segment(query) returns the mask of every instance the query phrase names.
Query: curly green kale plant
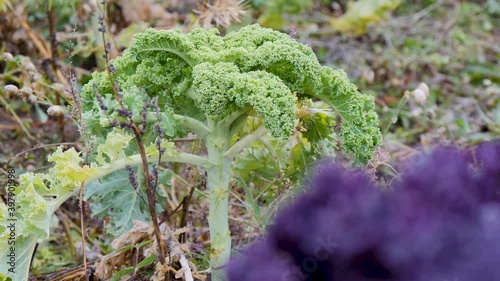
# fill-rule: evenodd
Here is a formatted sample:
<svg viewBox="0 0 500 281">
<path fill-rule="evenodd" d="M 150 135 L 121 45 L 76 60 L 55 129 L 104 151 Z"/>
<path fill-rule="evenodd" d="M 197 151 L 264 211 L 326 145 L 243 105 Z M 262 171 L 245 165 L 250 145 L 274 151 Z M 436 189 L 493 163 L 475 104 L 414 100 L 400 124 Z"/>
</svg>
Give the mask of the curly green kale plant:
<svg viewBox="0 0 500 281">
<path fill-rule="evenodd" d="M 169 139 L 193 133 L 203 140 L 207 152 L 205 157 L 177 151 L 169 141 L 161 144 L 167 151 L 160 161 L 186 163 L 203 167 L 207 171 L 210 204 L 208 220 L 210 228 L 212 280 L 225 280 L 220 267 L 230 260 L 231 240 L 228 224 L 228 203 L 232 161 L 236 155 L 253 142 L 268 133 L 275 138 L 285 140 L 296 131 L 297 120 L 304 116 L 302 108 L 297 108 L 316 98 L 332 107 L 343 120 L 339 135 L 342 149 L 353 155 L 357 163 L 365 163 L 373 156 L 374 150 L 382 140 L 372 97 L 359 93 L 343 71 L 321 66 L 311 48 L 295 41 L 285 34 L 252 24 L 224 37 L 217 36 L 217 30 L 197 29 L 186 35 L 177 30 L 148 30 L 135 36 L 131 45 L 121 56 L 112 61 L 108 72 L 96 72 L 82 90 L 82 113 L 86 129 L 96 148 L 89 167 L 94 173 L 87 177 L 78 178 L 79 182 L 65 182 L 67 192 L 55 201 L 51 201 L 44 197 L 46 186 L 44 181 L 38 179 L 34 192 L 30 179 L 21 180 L 20 193 L 30 193 L 49 203 L 54 202 L 52 207 L 39 207 L 45 218 L 53 213 L 55 208 L 78 189 L 84 179 L 86 184 L 126 167 L 140 165 L 141 155 L 127 145 L 132 138 L 126 131 L 128 120 L 133 120 L 143 132 L 142 141 L 149 146 L 147 162 L 157 162 L 161 154 L 155 146 L 159 123 L 153 124 L 159 120 L 162 128 Z M 33 231 L 26 229 L 25 240 L 32 241 L 47 235 L 47 230 L 39 223 L 34 224 L 34 216 L 24 207 L 19 215 L 22 220 L 33 221 Z M 248 134 L 245 125 L 250 118 L 261 126 Z M 303 133 L 311 143 L 320 141 L 321 134 Z M 159 105 L 159 112 L 147 105 L 153 97 Z M 51 172 L 43 177 L 54 180 Z M 70 162 L 78 166 L 77 156 Z M 0 232 L 9 235 L 1 224 Z M 334 133 L 330 125 L 327 131 Z M 124 130 L 116 129 L 120 125 Z"/>
<path fill-rule="evenodd" d="M 108 135 L 105 141 L 97 147 L 97 160 L 89 165 L 81 165 L 82 159 L 79 153 L 73 148 L 65 151 L 60 146 L 47 160 L 55 165 L 45 173 L 25 173 L 20 176 L 18 185 L 8 184 L 11 190 L 7 195 L 9 199 L 6 204 L 0 203 L 0 261 L 0 281 L 7 280 L 23 281 L 28 280 L 29 266 L 38 239 L 47 239 L 49 235 L 49 228 L 51 217 L 61 205 L 78 191 L 83 183 L 87 185 L 94 183 L 129 166 L 136 166 L 141 164 L 141 155 L 133 155 L 127 156 L 124 152 L 134 137 L 120 129 L 115 128 Z M 166 150 L 161 158 L 165 161 L 172 161 L 207 167 L 210 161 L 198 156 L 175 151 L 172 143 L 164 142 L 161 146 Z M 158 161 L 160 154 L 154 143 L 147 147 L 146 154 L 150 162 Z"/>
</svg>

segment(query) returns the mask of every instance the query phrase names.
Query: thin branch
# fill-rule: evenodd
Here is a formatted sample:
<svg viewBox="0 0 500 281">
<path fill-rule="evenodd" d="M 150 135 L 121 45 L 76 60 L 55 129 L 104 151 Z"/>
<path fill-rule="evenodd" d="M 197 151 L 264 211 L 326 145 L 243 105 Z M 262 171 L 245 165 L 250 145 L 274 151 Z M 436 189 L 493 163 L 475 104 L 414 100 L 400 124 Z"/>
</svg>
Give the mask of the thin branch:
<svg viewBox="0 0 500 281">
<path fill-rule="evenodd" d="M 237 142 L 223 155 L 229 158 L 233 158 L 234 157 L 251 143 L 266 134 L 269 131 L 264 127 L 260 127 L 257 129 L 243 138 Z"/>
<path fill-rule="evenodd" d="M 68 78 L 67 79 L 70 86 L 69 91 L 73 98 L 75 106 L 75 113 L 78 117 L 81 123 L 80 128 L 81 135 L 84 137 L 85 151 L 84 165 L 88 165 L 88 158 L 90 149 L 89 146 L 85 120 L 82 117 L 82 103 L 81 98 L 79 94 L 76 90 L 76 78 L 71 68 L 69 68 L 69 75 L 64 77 Z M 84 268 L 85 276 L 85 280 L 89 281 L 88 266 L 86 256 L 86 240 L 85 223 L 83 195 L 85 185 L 85 181 L 82 181 L 79 191 L 79 201 L 80 223 L 80 227 L 82 243 L 82 253 Z M 70 60 L 70 65 L 72 65 L 73 51 L 73 43 L 70 38 L 69 56 Z"/>
<path fill-rule="evenodd" d="M 50 50 L 50 55 L 49 60 L 54 70 L 57 74 L 58 69 L 57 56 L 57 43 L 55 21 L 55 17 L 54 12 L 50 6 L 48 1 L 46 1 L 45 6 L 49 24 Z M 62 115 L 57 116 L 61 137 L 61 141 L 65 143 L 64 126 L 64 120 Z M 61 94 L 57 91 L 55 91 L 56 105 L 61 105 Z M 53 75 L 49 75 L 52 81 L 55 82 Z M 46 72 L 49 74 L 49 71 Z"/>
<path fill-rule="evenodd" d="M 182 210 L 181 221 L 179 227 L 180 228 L 184 228 L 187 224 L 187 218 L 189 210 L 189 205 L 193 195 L 195 189 L 199 189 L 203 190 L 206 186 L 206 182 L 207 178 L 205 174 L 201 174 L 197 184 L 196 186 L 192 186 L 188 194 L 183 199 L 181 204 L 182 206 Z M 181 233 L 179 236 L 179 242 L 181 243 L 185 243 L 186 237 L 185 238 L 185 233 Z"/>
<path fill-rule="evenodd" d="M 131 117 L 132 115 L 130 111 L 124 106 L 118 87 L 117 80 L 112 76 L 117 73 L 114 66 L 110 64 L 109 57 L 110 44 L 106 42 L 106 34 L 107 28 L 105 23 L 106 1 L 102 1 L 103 8 L 103 12 L 98 18 L 100 26 L 99 30 L 101 33 L 105 52 L 103 57 L 106 63 L 106 69 L 115 98 L 119 104 L 123 113 L 129 118 L 129 127 L 132 131 L 135 137 L 139 151 L 145 178 L 146 188 L 146 192 L 148 200 L 148 207 L 151 218 L 158 247 L 157 252 L 158 250 L 159 259 L 161 264 L 166 264 L 166 258 L 165 256 L 166 246 L 161 236 L 157 217 L 155 204 L 156 200 L 155 188 L 150 184 L 156 182 L 156 178 L 151 178 L 157 175 L 153 175 L 150 174 L 148 166 L 148 161 L 144 145 L 142 141 L 142 137 L 143 133 L 133 121 Z M 161 159 L 161 153 L 157 156 Z"/>
<path fill-rule="evenodd" d="M 61 210 L 62 209 L 58 209 L 57 211 L 56 209 L 56 213 L 62 223 L 64 232 L 66 236 L 70 254 L 75 260 L 76 258 L 76 247 L 75 247 L 72 239 L 71 234 L 70 228 L 68 223 L 68 219 L 65 215 Z"/>
<path fill-rule="evenodd" d="M 85 277 L 85 281 L 89 281 L 88 268 L 86 257 L 86 233 L 85 229 L 84 204 L 83 196 L 85 184 L 85 181 L 82 181 L 79 196 L 79 206 L 81 227 L 82 247 L 82 253 L 84 265 Z M 79 108 L 78 111 L 80 115 L 81 129 L 81 133 L 84 137 L 85 147 L 85 154 L 84 165 L 88 165 L 88 157 L 90 149 L 89 150 L 88 138 L 86 130 L 86 126 L 85 122 L 82 117 L 81 112 L 81 108 Z M 79 96 L 74 89 L 75 84 L 74 81 L 76 80 L 72 76 L 70 80 L 71 90 L 72 94 L 75 99 L 76 106 L 81 106 L 81 101 Z M 71 71 L 69 75 L 73 75 Z"/>
<path fill-rule="evenodd" d="M 202 122 L 194 118 L 186 116 L 175 114 L 174 113 L 174 118 L 175 118 L 179 125 L 189 130 L 202 138 L 204 138 L 210 133 L 210 129 Z"/>
</svg>

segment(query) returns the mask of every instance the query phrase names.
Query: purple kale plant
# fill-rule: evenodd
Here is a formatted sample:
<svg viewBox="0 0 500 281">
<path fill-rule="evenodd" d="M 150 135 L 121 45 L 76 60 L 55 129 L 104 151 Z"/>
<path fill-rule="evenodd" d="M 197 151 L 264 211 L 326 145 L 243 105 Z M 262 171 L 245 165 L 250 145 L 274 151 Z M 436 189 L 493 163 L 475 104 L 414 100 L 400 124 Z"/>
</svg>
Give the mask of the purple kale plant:
<svg viewBox="0 0 500 281">
<path fill-rule="evenodd" d="M 500 281 L 500 144 L 484 144 L 472 153 L 462 153 L 452 148 L 443 148 L 414 160 L 399 181 L 390 191 L 383 191 L 370 182 L 368 178 L 359 171 L 344 171 L 328 161 L 318 165 L 316 177 L 310 182 L 306 191 L 291 205 L 282 210 L 268 230 L 268 235 L 255 243 L 243 254 L 228 265 L 227 272 L 230 281 L 319 281 L 323 280 L 342 281 L 468 281 L 473 280 Z"/>
</svg>

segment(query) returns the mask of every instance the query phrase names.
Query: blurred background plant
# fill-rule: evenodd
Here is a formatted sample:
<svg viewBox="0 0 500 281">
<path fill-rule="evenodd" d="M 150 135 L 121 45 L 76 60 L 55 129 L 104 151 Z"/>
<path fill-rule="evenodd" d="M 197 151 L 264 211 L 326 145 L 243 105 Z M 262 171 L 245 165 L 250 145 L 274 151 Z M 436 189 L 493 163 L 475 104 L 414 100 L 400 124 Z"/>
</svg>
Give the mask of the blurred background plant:
<svg viewBox="0 0 500 281">
<path fill-rule="evenodd" d="M 399 174 L 392 164 L 434 144 L 453 144 L 466 147 L 500 137 L 500 29 L 496 23 L 500 14 L 500 3 L 496 0 L 457 1 L 451 0 L 383 0 L 371 1 L 295 0 L 291 1 L 275 0 L 185 0 L 107 0 L 107 34 L 111 44 L 110 57 L 116 57 L 129 44 L 134 34 L 149 27 L 164 28 L 179 28 L 186 32 L 196 27 L 217 27 L 224 34 L 253 22 L 291 34 L 292 38 L 313 47 L 322 64 L 345 69 L 360 90 L 375 97 L 385 142 L 365 171 L 384 186 L 389 186 Z M 83 139 L 80 135 L 71 88 L 77 91 L 89 80 L 90 73 L 105 66 L 102 56 L 104 50 L 98 24 L 99 1 L 25 0 L 0 0 L 0 81 L 0 164 L 4 167 L 15 167 L 17 172 L 47 169 L 46 157 L 60 142 L 83 151 Z M 346 166 L 351 164 L 344 155 L 331 153 L 331 148 L 339 145 L 335 124 L 325 122 L 328 112 L 321 103 L 312 103 L 297 109 L 298 114 L 309 114 L 310 118 L 296 126 L 307 128 L 309 133 L 328 135 L 327 141 L 315 144 L 307 142 L 300 132 L 284 143 L 261 138 L 237 158 L 232 192 L 230 225 L 236 247 L 245 245 L 259 235 L 281 204 L 298 192 L 300 180 L 314 161 L 311 151 L 316 150 Z M 164 187 L 167 210 L 163 217 L 174 226 L 187 221 L 186 242 L 191 253 L 189 257 L 201 271 L 207 267 L 208 229 L 205 220 L 207 207 L 200 198 L 207 195 L 203 189 L 193 189 L 199 176 L 197 171 L 181 165 L 170 165 L 162 167 L 170 176 Z M 78 266 L 82 263 L 75 253 L 62 250 L 80 240 L 78 208 L 75 202 L 67 202 L 58 214 L 53 235 L 59 237 L 41 245 L 33 264 L 33 275 L 43 275 L 58 270 L 47 265 Z M 92 219 L 87 212 L 88 247 L 100 255 L 112 252 L 102 219 Z M 193 153 L 202 153 L 199 141 L 189 136 L 175 141 Z M 185 199 L 189 197 L 189 212 L 179 212 Z M 77 78 L 71 82 L 70 73 Z"/>
</svg>

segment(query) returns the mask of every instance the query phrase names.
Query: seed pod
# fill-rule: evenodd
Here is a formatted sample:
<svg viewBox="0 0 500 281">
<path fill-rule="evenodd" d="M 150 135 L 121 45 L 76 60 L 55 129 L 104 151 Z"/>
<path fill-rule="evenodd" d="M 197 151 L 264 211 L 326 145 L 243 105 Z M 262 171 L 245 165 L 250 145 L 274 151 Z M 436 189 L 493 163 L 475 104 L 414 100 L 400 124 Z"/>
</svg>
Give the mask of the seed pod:
<svg viewBox="0 0 500 281">
<path fill-rule="evenodd" d="M 60 116 L 64 114 L 64 110 L 61 106 L 57 105 L 53 105 L 48 108 L 47 113 L 50 116 Z"/>
<path fill-rule="evenodd" d="M 53 83 L 52 86 L 58 93 L 63 94 L 65 90 L 65 86 L 63 84 L 59 83 Z"/>
<path fill-rule="evenodd" d="M 33 90 L 29 87 L 25 87 L 27 86 L 23 87 L 20 90 L 21 95 L 24 96 L 28 96 L 33 95 Z"/>
<path fill-rule="evenodd" d="M 6 62 L 10 62 L 14 60 L 14 58 L 12 54 L 8 52 L 4 52 L 2 55 L 2 59 Z"/>
<path fill-rule="evenodd" d="M 19 90 L 17 86 L 10 84 L 9 85 L 5 85 L 3 89 L 4 91 L 7 95 L 11 95 L 16 94 Z"/>
<path fill-rule="evenodd" d="M 69 100 L 73 100 L 74 98 L 72 94 L 69 90 L 64 90 L 62 93 L 65 98 Z"/>
<path fill-rule="evenodd" d="M 422 104 L 426 101 L 427 97 L 426 93 L 421 89 L 418 88 L 411 92 L 411 95 L 415 101 L 416 102 L 420 104 Z"/>
<path fill-rule="evenodd" d="M 32 62 L 28 60 L 24 60 L 22 64 L 21 64 L 26 70 L 31 71 L 36 71 L 36 67 L 35 66 Z"/>
<path fill-rule="evenodd" d="M 37 81 L 41 79 L 41 75 L 40 75 L 34 71 L 30 71 L 29 73 L 31 77 L 32 81 Z"/>
<path fill-rule="evenodd" d="M 429 93 L 429 88 L 427 84 L 423 82 L 419 84 L 417 88 L 417 89 L 421 89 L 426 95 L 426 97 L 428 97 L 430 92 Z"/>
<path fill-rule="evenodd" d="M 36 95 L 31 94 L 31 95 L 28 96 L 28 98 L 29 102 L 33 104 L 37 102 L 37 98 L 38 99 Z"/>
</svg>

